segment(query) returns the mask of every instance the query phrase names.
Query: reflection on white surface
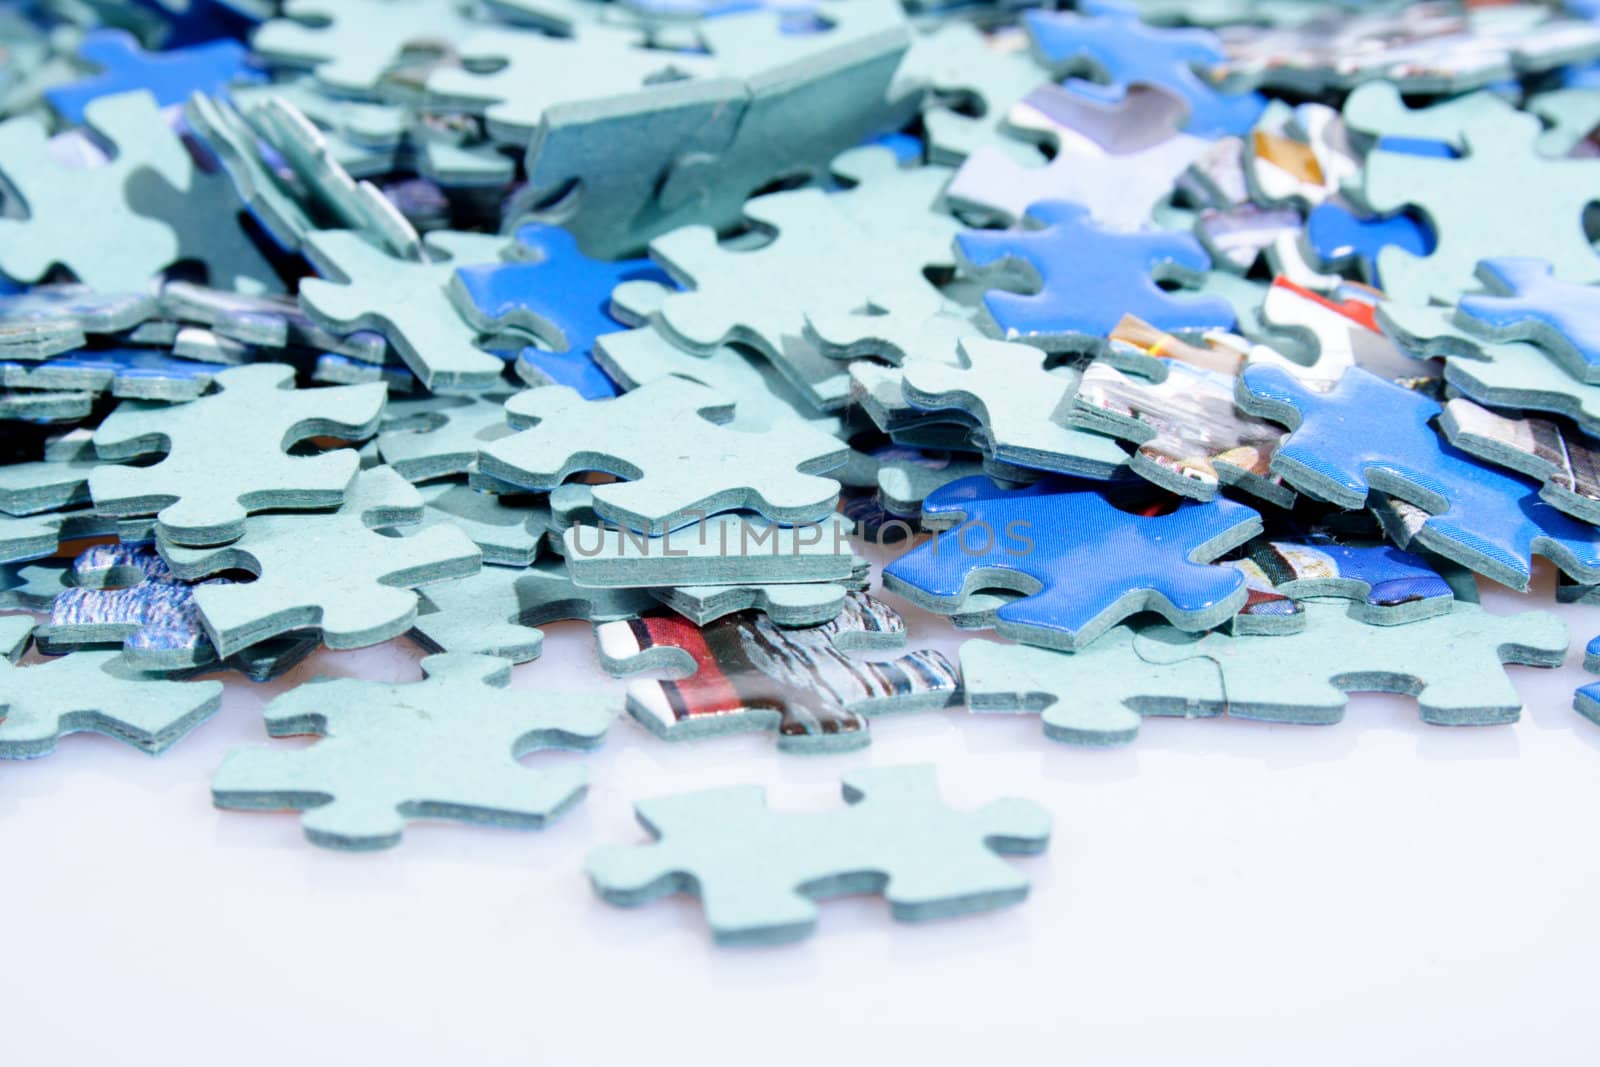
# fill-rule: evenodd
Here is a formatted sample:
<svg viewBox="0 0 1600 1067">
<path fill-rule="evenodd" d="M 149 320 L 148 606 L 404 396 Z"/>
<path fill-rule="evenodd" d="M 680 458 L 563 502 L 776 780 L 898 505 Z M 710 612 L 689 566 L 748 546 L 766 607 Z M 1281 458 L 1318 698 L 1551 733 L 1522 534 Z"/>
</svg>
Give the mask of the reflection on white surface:
<svg viewBox="0 0 1600 1067">
<path fill-rule="evenodd" d="M 1226 721 L 1147 720 L 1133 747 L 1089 752 L 1045 741 L 1035 718 L 942 712 L 877 719 L 868 750 L 827 757 L 781 756 L 765 734 L 668 745 L 621 716 L 606 747 L 592 754 L 538 753 L 529 760 L 587 759 L 594 783 L 588 801 L 543 833 L 413 822 L 395 851 L 349 856 L 307 845 L 294 814 L 217 812 L 209 805 L 208 777 L 230 745 L 265 741 L 258 707 L 275 692 L 319 673 L 414 679 L 420 654 L 403 642 L 351 653 L 323 653 L 272 686 L 230 685 L 223 712 L 158 761 L 98 736 L 71 736 L 50 759 L 0 766 L 0 833 L 7 946 L 0 981 L 7 1063 L 109 1062 L 283 1064 L 321 1047 L 374 1063 L 722 1063 L 1113 1064 L 1594 1063 L 1600 1051 L 1589 1009 L 1600 968 L 1594 902 L 1600 871 L 1589 822 L 1600 807 L 1600 729 L 1569 709 L 1585 640 L 1600 630 L 1600 609 L 1556 606 L 1573 631 L 1568 666 L 1558 671 L 1510 668 L 1528 711 L 1515 727 L 1425 727 L 1408 698 L 1356 696 L 1341 726 L 1301 727 Z M 633 799 L 701 787 L 761 781 L 775 804 L 805 808 L 836 804 L 838 774 L 859 765 L 935 761 L 948 798 L 973 805 L 1006 793 L 1029 796 L 1055 812 L 1056 836 L 1046 855 L 1013 861 L 1034 880 L 1033 897 L 1018 909 L 918 927 L 893 923 L 877 897 L 826 902 L 817 938 L 773 951 L 714 949 L 693 901 L 678 898 L 631 911 L 600 904 L 581 875 L 584 852 L 596 842 L 643 840 L 630 812 Z M 550 625 L 542 659 L 515 670 L 515 688 L 598 686 L 620 697 L 627 683 L 599 673 L 587 625 Z M 909 621 L 913 644 L 953 651 L 967 636 L 891 597 Z M 1551 605 L 1553 573 L 1542 567 L 1530 597 L 1486 588 L 1486 609 L 1501 613 Z"/>
</svg>

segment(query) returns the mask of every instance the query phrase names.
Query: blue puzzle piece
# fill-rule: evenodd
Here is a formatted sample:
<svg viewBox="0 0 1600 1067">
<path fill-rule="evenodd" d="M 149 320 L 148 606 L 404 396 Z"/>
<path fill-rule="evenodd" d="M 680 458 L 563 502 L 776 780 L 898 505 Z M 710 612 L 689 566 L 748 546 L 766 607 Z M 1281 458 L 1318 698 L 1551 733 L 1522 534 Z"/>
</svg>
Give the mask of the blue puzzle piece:
<svg viewBox="0 0 1600 1067">
<path fill-rule="evenodd" d="M 236 83 L 264 81 L 264 74 L 248 66 L 248 50 L 236 41 L 223 39 L 163 52 L 145 52 L 130 33 L 118 30 L 99 30 L 87 35 L 78 48 L 79 57 L 104 69 L 97 75 L 47 90 L 44 95 L 57 113 L 67 122 L 82 125 L 85 106 L 99 97 L 137 90 L 151 91 L 160 107 L 184 103 L 195 91 L 213 95 Z"/>
<path fill-rule="evenodd" d="M 1258 365 L 1247 369 L 1239 382 L 1238 401 L 1247 412 L 1283 423 L 1292 429 L 1276 449 L 1270 468 L 1302 491 L 1346 508 L 1365 507 L 1372 489 L 1411 503 L 1431 514 L 1414 536 L 1424 547 L 1518 590 L 1527 588 L 1533 553 L 1544 554 L 1581 582 L 1600 577 L 1600 531 L 1565 515 L 1539 499 L 1536 483 L 1510 472 L 1481 465 L 1446 442 L 1431 423 L 1442 411 L 1435 401 L 1357 368 L 1347 370 L 1331 393 L 1317 393 L 1279 367 Z"/>
<path fill-rule="evenodd" d="M 459 267 L 450 287 L 458 307 L 475 327 L 486 332 L 509 328 L 522 328 L 546 342 L 550 350 L 530 346 L 521 351 L 518 361 L 534 371 L 534 378 L 572 387 L 588 400 L 614 397 L 619 390 L 590 355 L 595 338 L 620 329 L 609 310 L 612 290 L 624 281 L 647 280 L 672 285 L 670 278 L 647 258 L 609 262 L 584 256 L 571 234 L 559 227 L 537 223 L 521 226 L 515 234 L 527 257 L 504 263 Z"/>
<path fill-rule="evenodd" d="M 1590 720 L 1600 724 L 1600 681 L 1581 687 L 1576 691 L 1574 699 L 1574 708 Z M 1600 673 L 1600 635 L 1590 640 L 1585 651 L 1584 669 L 1592 673 Z"/>
<path fill-rule="evenodd" d="M 1497 341 L 1531 341 L 1551 351 L 1574 377 L 1591 384 L 1600 384 L 1600 287 L 1556 280 L 1548 262 L 1532 258 L 1504 257 L 1480 261 L 1476 273 L 1492 294 L 1463 296 L 1458 303 L 1458 321 L 1473 332 Z"/>
<path fill-rule="evenodd" d="M 1173 294 L 1156 285 L 1156 278 L 1179 280 L 1198 277 L 1211 267 L 1211 259 L 1193 235 L 1177 232 L 1112 233 L 1094 226 L 1086 206 L 1053 200 L 1030 206 L 1026 221 L 1036 228 L 999 231 L 970 231 L 957 238 L 960 254 L 970 266 L 997 271 L 1003 276 L 1023 266 L 1039 278 L 1039 292 L 1028 294 L 991 290 L 984 298 L 990 316 L 1007 337 L 1107 336 L 1125 314 L 1133 314 L 1159 329 L 1171 333 L 1233 328 L 1237 320 L 1232 306 L 1220 297 Z"/>
<path fill-rule="evenodd" d="M 1392 245 L 1420 257 L 1431 254 L 1435 246 L 1434 235 L 1422 221 L 1403 213 L 1385 217 L 1361 218 L 1342 205 L 1329 201 L 1314 207 L 1307 220 L 1307 238 L 1318 260 L 1325 265 L 1338 267 L 1354 259 L 1361 274 L 1374 286 L 1382 288 L 1376 264 L 1380 250 Z"/>
<path fill-rule="evenodd" d="M 137 348 L 115 349 L 81 349 L 55 357 L 43 363 L 0 363 L 0 375 L 32 374 L 37 377 L 82 374 L 87 380 L 81 384 L 48 382 L 40 387 L 99 389 L 108 377 L 115 394 L 145 399 L 189 399 L 203 392 L 210 379 L 222 368 L 216 365 L 177 357 L 159 350 Z"/>
<path fill-rule="evenodd" d="M 1232 568 L 1208 566 L 1208 561 L 1248 540 L 1263 528 L 1256 511 L 1222 497 L 1209 502 L 1182 501 L 1169 514 L 1137 514 L 1118 509 L 1096 485 L 1055 479 L 1014 491 L 1003 490 L 984 477 L 955 481 L 931 494 L 924 504 L 924 523 L 943 528 L 958 522 L 962 524 L 906 554 L 884 569 L 885 587 L 933 611 L 960 608 L 968 595 L 982 589 L 1003 588 L 1027 594 L 998 608 L 996 627 L 1000 635 L 1028 643 L 1066 650 L 1078 648 L 1137 611 L 1154 610 L 1184 629 L 1208 629 L 1230 618 L 1247 600 L 1243 576 Z"/>
<path fill-rule="evenodd" d="M 1222 93 L 1198 76 L 1195 66 L 1220 66 L 1227 58 L 1216 35 L 1200 29 L 1158 29 L 1141 22 L 1133 9 L 1105 0 L 1085 0 L 1077 6 L 1093 18 L 1069 13 L 1030 11 L 1024 17 L 1036 50 L 1046 62 L 1059 66 L 1087 59 L 1107 77 L 1109 85 L 1070 78 L 1064 88 L 1093 102 L 1114 105 L 1122 101 L 1130 84 L 1157 86 L 1185 100 L 1190 108 L 1186 132 L 1207 138 L 1248 133 L 1266 107 L 1266 98 L 1257 92 Z"/>
</svg>

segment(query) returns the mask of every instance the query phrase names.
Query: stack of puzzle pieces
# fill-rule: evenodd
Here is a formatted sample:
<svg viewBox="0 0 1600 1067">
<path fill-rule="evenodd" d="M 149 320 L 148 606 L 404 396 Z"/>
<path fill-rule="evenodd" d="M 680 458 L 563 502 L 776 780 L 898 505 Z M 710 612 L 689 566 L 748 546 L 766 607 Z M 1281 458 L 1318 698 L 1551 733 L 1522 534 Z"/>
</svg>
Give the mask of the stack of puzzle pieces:
<svg viewBox="0 0 1600 1067">
<path fill-rule="evenodd" d="M 0 758 L 46 757 L 65 733 L 94 730 L 158 755 L 215 713 L 224 687 L 279 677 L 314 651 L 408 641 L 429 652 L 414 683 L 315 679 L 267 704 L 266 731 L 321 740 L 232 751 L 212 782 L 219 808 L 299 810 L 312 843 L 351 850 L 394 846 L 413 817 L 538 828 L 583 797 L 583 766 L 518 762 L 534 749 L 599 746 L 621 708 L 603 694 L 538 685 L 543 624 L 592 623 L 596 671 L 668 673 L 632 683 L 624 710 L 666 742 L 763 729 L 796 754 L 860 749 L 874 714 L 950 709 L 1039 714 L 1051 742 L 1126 744 L 1152 714 L 1333 724 L 1353 690 L 1410 694 L 1430 724 L 1509 724 L 1522 710 L 1503 665 L 1558 666 L 1568 634 L 1549 611 L 1493 616 L 1478 606 L 1476 578 L 1527 591 L 1536 555 L 1560 569 L 1559 600 L 1600 602 L 1600 108 L 1600 4 L 1377 0 L 1088 0 L 1056 6 L 994 0 L 19 0 L 0 13 Z M 900 919 L 933 918 L 1018 902 L 1028 882 L 1002 855 L 1043 849 L 1049 814 L 1015 798 L 969 812 L 944 805 L 931 768 L 886 766 L 844 774 L 842 809 L 770 812 L 757 785 L 639 801 L 651 843 L 601 847 L 588 863 L 595 889 L 617 904 L 694 891 L 721 942 L 773 942 L 806 935 L 823 895 L 882 891 Z M 896 599 L 973 631 L 957 662 L 908 643 Z M 1600 682 L 1574 704 L 1600 723 Z"/>
</svg>

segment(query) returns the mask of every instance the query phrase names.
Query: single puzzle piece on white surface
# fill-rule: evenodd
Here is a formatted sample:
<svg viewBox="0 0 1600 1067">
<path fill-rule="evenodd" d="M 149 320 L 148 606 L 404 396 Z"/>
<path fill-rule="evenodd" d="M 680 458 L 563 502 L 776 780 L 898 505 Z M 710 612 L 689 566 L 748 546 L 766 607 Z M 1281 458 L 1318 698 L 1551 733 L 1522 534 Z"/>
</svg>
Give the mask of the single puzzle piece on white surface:
<svg viewBox="0 0 1600 1067">
<path fill-rule="evenodd" d="M 466 264 L 498 262 L 509 240 L 501 236 L 450 231 L 429 232 L 423 244 L 434 260 L 415 262 L 391 257 L 353 231 L 331 230 L 312 233 L 306 241 L 306 253 L 324 275 L 340 280 L 306 279 L 299 288 L 302 306 L 324 326 L 347 332 L 368 329 L 383 333 L 430 392 L 487 392 L 502 381 L 504 361 L 476 346 L 476 331 L 458 314 L 447 292 L 456 269 Z"/>
<path fill-rule="evenodd" d="M 443 523 L 408 537 L 384 537 L 376 528 L 414 524 L 422 519 L 423 503 L 419 492 L 388 468 L 380 467 L 358 473 L 337 512 L 259 515 L 247 520 L 243 536 L 230 546 L 202 549 L 160 544 L 162 554 L 177 577 L 188 580 L 239 568 L 257 575 L 255 581 L 203 586 L 194 593 L 207 633 L 221 656 L 226 657 L 267 638 L 303 628 L 318 628 L 330 649 L 356 648 L 388 640 L 410 629 L 418 608 L 414 586 L 475 573 L 481 565 L 481 552 L 462 531 Z"/>
<path fill-rule="evenodd" d="M 961 343 L 952 365 L 926 358 L 908 362 L 903 369 L 904 397 L 914 406 L 930 410 L 955 409 L 973 418 L 979 427 L 973 440 L 987 458 L 1030 469 L 1101 478 L 1110 477 L 1126 465 L 1128 457 L 1111 438 L 1066 424 L 1080 383 L 1076 374 L 1046 370 L 1047 354 L 1027 344 L 976 338 Z"/>
<path fill-rule="evenodd" d="M 1517 721 L 1523 704 L 1502 666 L 1511 663 L 1555 668 L 1568 647 L 1566 627 L 1550 612 L 1493 617 L 1474 604 L 1455 603 L 1449 613 L 1393 627 L 1373 627 L 1350 617 L 1342 603 L 1307 602 L 1307 625 L 1299 633 L 1270 635 L 1186 634 L 1168 626 L 1119 627 L 1074 654 L 977 640 L 961 646 L 961 662 L 969 706 L 976 712 L 1043 712 L 1044 731 L 1051 739 L 1075 744 L 1108 745 L 1133 740 L 1143 716 L 1230 717 L 1283 723 L 1326 724 L 1342 721 L 1349 692 L 1374 691 L 1416 695 L 1423 721 L 1440 725 L 1487 725 Z"/>
<path fill-rule="evenodd" d="M 898 649 L 905 643 L 904 620 L 885 604 L 862 593 L 850 593 L 840 614 L 821 625 L 785 629 L 761 612 L 740 612 L 699 627 L 679 617 L 659 614 L 601 626 L 596 634 L 602 665 L 614 675 L 661 667 L 687 676 L 680 680 L 638 682 L 628 689 L 628 712 L 660 738 L 682 740 L 750 730 L 776 730 L 779 749 L 798 752 L 837 752 L 868 744 L 868 716 L 942 708 L 959 700 L 960 684 L 955 668 L 937 650 L 915 650 L 892 658 L 850 657 L 850 649 Z"/>
<path fill-rule="evenodd" d="M 319 679 L 278 696 L 264 710 L 271 736 L 314 735 L 320 739 L 307 748 L 247 747 L 230 752 L 212 782 L 213 803 L 224 809 L 300 810 L 307 839 L 325 847 L 367 851 L 397 845 L 407 819 L 438 818 L 520 829 L 541 828 L 580 800 L 586 789 L 586 769 L 570 763 L 535 769 L 517 762 L 525 754 L 547 748 L 593 748 L 602 741 L 612 716 L 608 697 L 598 694 L 516 691 L 509 688 L 511 663 L 495 657 L 447 653 L 422 660 L 423 682 L 393 684 L 347 678 Z"/>
<path fill-rule="evenodd" d="M 521 432 L 485 446 L 478 466 L 486 474 L 530 489 L 548 491 L 579 471 L 600 470 L 628 480 L 594 487 L 596 513 L 633 529 L 659 534 L 692 520 L 736 508 L 750 508 L 776 522 L 811 522 L 829 515 L 837 501 L 839 483 L 817 475 L 843 464 L 847 450 L 839 440 L 795 421 L 757 432 L 736 432 L 717 425 L 733 414 L 730 399 L 687 379 L 662 378 L 613 400 L 585 401 L 572 389 L 552 386 L 520 393 L 505 404 L 508 416 Z"/>
<path fill-rule="evenodd" d="M 340 503 L 360 462 L 353 450 L 341 449 L 314 456 L 290 455 L 289 447 L 319 435 L 359 439 L 375 432 L 387 392 L 380 384 L 295 391 L 293 367 L 282 364 L 258 364 L 221 370 L 214 379 L 219 392 L 178 405 L 126 400 L 94 431 L 96 454 L 103 460 L 131 459 L 162 451 L 164 458 L 150 466 L 98 465 L 89 476 L 88 489 L 100 513 L 118 516 L 156 515 L 160 535 L 177 544 L 212 545 L 238 538 L 248 513 L 268 508 L 328 508 Z"/>
<path fill-rule="evenodd" d="M 30 117 L 13 118 L 0 127 L 0 183 L 26 207 L 27 219 L 0 218 L 0 270 L 20 281 L 40 281 L 55 263 L 66 267 L 84 284 L 99 291 L 142 290 L 153 275 L 185 258 L 202 260 L 215 281 L 253 290 L 281 290 L 277 277 L 237 224 L 238 204 L 226 178 L 200 170 L 147 91 L 100 98 L 87 105 L 87 125 L 114 147 L 115 157 L 97 166 L 69 167 L 53 161 L 42 124 Z M 106 207 L 93 226 L 83 225 L 85 204 Z"/>
<path fill-rule="evenodd" d="M 153 755 L 160 755 L 215 712 L 221 703 L 221 682 L 175 682 L 131 668 L 118 652 L 81 651 L 26 667 L 13 663 L 26 649 L 34 621 L 24 616 L 0 616 L 0 671 L 0 759 L 35 758 L 52 754 L 60 737 L 75 732 L 95 732 L 120 740 Z"/>
<path fill-rule="evenodd" d="M 422 591 L 423 602 L 410 636 L 428 650 L 443 652 L 478 653 L 503 657 L 519 663 L 537 658 L 542 649 L 541 624 L 566 619 L 581 619 L 598 624 L 636 616 L 655 607 L 656 601 L 647 592 L 629 589 L 601 589 L 576 586 L 563 563 L 546 561 L 523 569 L 487 566 L 476 574 L 432 584 Z"/>
<path fill-rule="evenodd" d="M 1026 897 L 1028 882 L 998 855 L 1038 853 L 1048 844 L 1050 815 L 1030 801 L 1005 799 L 972 811 L 954 811 L 940 800 L 931 765 L 864 769 L 843 777 L 844 810 L 786 813 L 768 810 L 761 786 L 723 788 L 638 802 L 635 814 L 656 841 L 643 846 L 606 846 L 591 853 L 586 867 L 597 892 L 610 903 L 633 906 L 679 891 L 700 896 L 713 936 L 719 944 L 774 944 L 806 938 L 816 926 L 817 899 L 850 893 L 883 892 L 899 921 L 944 918 L 1018 903 Z"/>
</svg>

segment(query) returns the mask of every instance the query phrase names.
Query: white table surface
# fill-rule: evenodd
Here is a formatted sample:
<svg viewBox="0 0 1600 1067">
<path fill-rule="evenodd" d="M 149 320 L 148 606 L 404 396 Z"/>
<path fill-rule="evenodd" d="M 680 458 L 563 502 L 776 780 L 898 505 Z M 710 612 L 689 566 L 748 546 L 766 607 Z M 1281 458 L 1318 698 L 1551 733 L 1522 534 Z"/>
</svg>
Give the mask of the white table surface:
<svg viewBox="0 0 1600 1067">
<path fill-rule="evenodd" d="M 532 833 L 413 822 L 401 847 L 379 854 L 344 854 L 307 845 L 294 814 L 221 812 L 209 804 L 209 776 L 230 746 L 266 739 L 257 709 L 272 695 L 320 673 L 401 680 L 420 676 L 409 643 L 318 656 L 271 685 L 229 684 L 222 712 L 159 760 L 94 735 L 71 736 L 50 759 L 0 765 L 1 1064 L 62 1064 L 533 1063 L 726 1064 L 1264 1064 L 1586 1064 L 1600 1062 L 1593 1006 L 1600 970 L 1600 856 L 1592 824 L 1600 810 L 1600 728 L 1569 709 L 1585 641 L 1600 629 L 1600 608 L 1556 608 L 1573 631 L 1564 669 L 1510 668 L 1527 710 L 1516 726 L 1451 729 L 1421 725 L 1408 698 L 1357 695 L 1342 726 L 1294 727 L 1223 721 L 1148 720 L 1136 745 L 1089 752 L 1046 741 L 1034 716 L 969 716 L 962 710 L 875 720 L 869 749 L 831 757 L 781 756 L 765 734 L 667 745 L 623 715 L 598 753 L 536 753 L 531 760 L 587 759 L 594 780 L 588 799 L 552 828 Z M 1046 855 L 1014 860 L 1034 881 L 1021 907 L 941 923 L 895 924 L 875 896 L 826 902 L 817 937 L 787 948 L 716 949 L 692 899 L 621 910 L 598 901 L 581 872 L 586 849 L 600 842 L 645 840 L 630 811 L 634 799 L 716 785 L 764 782 L 774 804 L 799 808 L 838 804 L 838 774 L 865 765 L 934 761 L 953 804 L 1028 795 L 1055 813 L 1055 836 Z M 516 670 L 514 686 L 625 690 L 597 670 L 587 625 L 548 626 L 544 658 Z M 1533 597 L 1486 589 L 1485 606 L 1501 614 L 1551 604 L 1553 574 L 1541 568 Z M 899 602 L 916 644 L 953 650 L 965 636 Z"/>
</svg>

